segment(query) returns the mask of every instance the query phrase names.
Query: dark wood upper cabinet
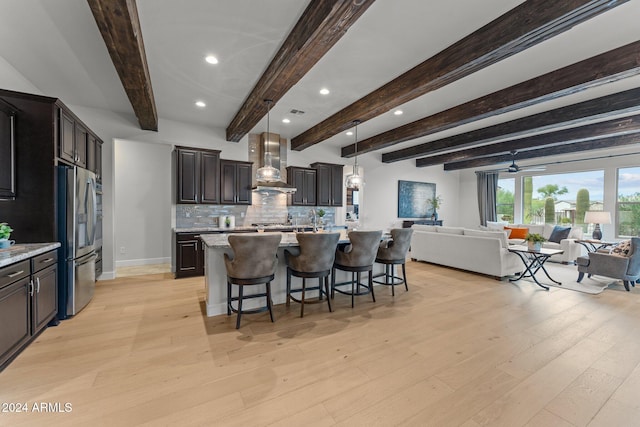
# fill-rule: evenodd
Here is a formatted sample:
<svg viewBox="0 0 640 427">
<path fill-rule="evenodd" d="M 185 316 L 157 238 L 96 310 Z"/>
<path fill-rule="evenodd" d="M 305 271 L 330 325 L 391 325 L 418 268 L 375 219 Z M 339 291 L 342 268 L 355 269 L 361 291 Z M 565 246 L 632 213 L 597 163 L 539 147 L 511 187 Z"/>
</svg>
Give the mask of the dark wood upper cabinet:
<svg viewBox="0 0 640 427">
<path fill-rule="evenodd" d="M 343 165 L 317 162 L 310 165 L 317 171 L 317 197 L 316 204 L 319 206 L 343 206 Z"/>
<path fill-rule="evenodd" d="M 291 166 L 287 168 L 287 182 L 296 187 L 296 192 L 291 195 L 291 205 L 296 206 L 315 206 L 317 198 L 317 170 L 312 168 L 306 168 Z"/>
<path fill-rule="evenodd" d="M 201 152 L 200 173 L 201 203 L 212 204 L 218 204 L 220 201 L 220 163 L 219 152 Z"/>
<path fill-rule="evenodd" d="M 16 188 L 15 181 L 16 177 L 15 144 L 15 114 L 11 111 L 5 111 L 4 107 L 0 102 L 0 199 L 13 199 L 16 195 Z"/>
<path fill-rule="evenodd" d="M 83 168 L 87 168 L 87 141 L 88 133 L 86 129 L 81 124 L 77 123 L 75 125 L 75 164 Z"/>
<path fill-rule="evenodd" d="M 95 167 L 96 179 L 98 183 L 102 183 L 102 146 L 103 142 L 101 140 L 97 139 L 96 138 L 95 155 Z"/>
<path fill-rule="evenodd" d="M 252 180 L 252 162 L 246 162 L 227 160 L 220 160 L 221 174 L 221 203 L 226 204 L 250 205 L 252 201 L 252 192 L 251 188 Z"/>
<path fill-rule="evenodd" d="M 60 133 L 59 140 L 59 148 L 58 157 L 71 163 L 75 163 L 75 142 L 74 144 L 75 136 L 75 123 L 73 117 L 69 115 L 61 109 L 59 111 L 59 129 Z"/>
<path fill-rule="evenodd" d="M 220 162 L 219 155 L 220 151 L 216 150 L 204 150 L 181 147 L 176 147 L 176 167 L 177 175 L 176 179 L 177 195 L 177 203 L 186 204 L 216 204 L 220 203 Z"/>
<path fill-rule="evenodd" d="M 96 171 L 96 147 L 97 143 L 96 139 L 92 134 L 88 134 L 87 138 L 86 151 L 86 168 L 91 171 L 95 173 Z"/>
</svg>

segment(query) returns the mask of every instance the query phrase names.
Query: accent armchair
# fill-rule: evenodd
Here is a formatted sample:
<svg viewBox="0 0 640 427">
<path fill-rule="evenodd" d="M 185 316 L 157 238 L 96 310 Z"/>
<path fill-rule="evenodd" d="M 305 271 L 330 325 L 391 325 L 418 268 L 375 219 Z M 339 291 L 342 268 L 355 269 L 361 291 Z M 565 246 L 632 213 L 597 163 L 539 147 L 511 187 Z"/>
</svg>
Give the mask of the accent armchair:
<svg viewBox="0 0 640 427">
<path fill-rule="evenodd" d="M 591 252 L 586 256 L 578 257 L 577 261 L 579 274 L 577 282 L 581 282 L 585 273 L 589 275 L 599 275 L 622 280 L 626 290 L 630 291 L 630 285 L 634 287 L 636 282 L 640 277 L 640 237 L 633 237 L 631 240 L 631 247 L 627 255 L 623 256 L 608 254 L 597 252 Z"/>
</svg>

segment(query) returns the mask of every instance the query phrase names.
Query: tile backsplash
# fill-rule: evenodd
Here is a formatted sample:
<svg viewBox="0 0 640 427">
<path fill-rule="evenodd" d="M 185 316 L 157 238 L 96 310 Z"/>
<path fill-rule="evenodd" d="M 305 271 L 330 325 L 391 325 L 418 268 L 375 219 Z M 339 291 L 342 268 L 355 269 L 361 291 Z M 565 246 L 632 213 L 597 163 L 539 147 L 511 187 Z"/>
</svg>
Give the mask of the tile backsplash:
<svg viewBox="0 0 640 427">
<path fill-rule="evenodd" d="M 286 224 L 289 214 L 292 218 L 292 223 L 303 224 L 310 224 L 312 220 L 310 214 L 313 208 L 317 211 L 322 208 L 325 212 L 324 220 L 325 224 L 335 224 L 335 207 L 307 207 L 287 206 L 287 194 L 265 194 L 255 192 L 253 196 L 253 204 L 249 206 L 243 205 L 194 205 L 180 204 L 176 205 L 176 228 L 211 227 L 218 226 L 218 217 L 224 215 L 234 215 L 236 226 L 250 226 L 255 223 L 277 223 Z"/>
</svg>

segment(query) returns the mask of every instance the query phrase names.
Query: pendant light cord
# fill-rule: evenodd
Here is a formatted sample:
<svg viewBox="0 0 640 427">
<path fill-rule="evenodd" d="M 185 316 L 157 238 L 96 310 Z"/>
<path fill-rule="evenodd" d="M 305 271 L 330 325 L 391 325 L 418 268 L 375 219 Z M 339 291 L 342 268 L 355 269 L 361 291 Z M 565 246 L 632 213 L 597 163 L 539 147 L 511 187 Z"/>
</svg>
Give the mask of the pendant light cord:
<svg viewBox="0 0 640 427">
<path fill-rule="evenodd" d="M 358 162 L 358 136 L 357 132 L 358 128 L 358 124 L 360 124 L 360 120 L 356 120 L 353 122 L 355 126 L 354 134 L 355 132 L 355 163 L 354 165 L 357 170 Z"/>
</svg>

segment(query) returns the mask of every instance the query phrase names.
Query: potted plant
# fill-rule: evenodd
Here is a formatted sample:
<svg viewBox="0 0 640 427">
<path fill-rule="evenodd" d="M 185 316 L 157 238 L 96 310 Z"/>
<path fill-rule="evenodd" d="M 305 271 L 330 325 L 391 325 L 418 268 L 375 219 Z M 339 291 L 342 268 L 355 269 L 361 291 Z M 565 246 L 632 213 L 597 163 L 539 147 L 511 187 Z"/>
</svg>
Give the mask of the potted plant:
<svg viewBox="0 0 640 427">
<path fill-rule="evenodd" d="M 527 243 L 529 250 L 533 250 L 538 251 L 542 248 L 542 243 L 547 240 L 541 235 L 537 233 L 527 233 L 526 237 L 525 235 L 525 240 Z"/>
<path fill-rule="evenodd" d="M 321 230 L 323 230 L 324 226 L 324 221 L 323 217 L 325 216 L 326 212 L 324 209 L 318 209 L 317 212 L 316 212 L 319 219 L 318 220 L 318 228 Z"/>
<path fill-rule="evenodd" d="M 427 204 L 431 207 L 432 211 L 432 215 L 431 218 L 432 220 L 436 220 L 438 219 L 438 215 L 437 210 L 441 207 L 442 201 L 442 199 L 440 195 L 434 195 L 434 196 L 428 199 L 427 200 Z"/>
<path fill-rule="evenodd" d="M 13 230 L 6 222 L 2 222 L 4 223 L 0 223 L 0 249 L 6 248 L 10 247 L 11 243 L 9 240 L 10 235 Z"/>
</svg>

